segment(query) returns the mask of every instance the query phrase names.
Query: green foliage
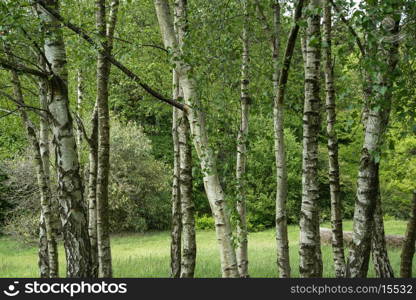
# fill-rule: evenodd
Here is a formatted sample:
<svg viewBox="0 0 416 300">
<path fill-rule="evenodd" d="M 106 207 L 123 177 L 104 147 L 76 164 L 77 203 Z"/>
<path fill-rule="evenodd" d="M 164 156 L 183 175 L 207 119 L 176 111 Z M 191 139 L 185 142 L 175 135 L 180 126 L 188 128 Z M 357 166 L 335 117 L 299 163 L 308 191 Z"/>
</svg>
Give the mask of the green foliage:
<svg viewBox="0 0 416 300">
<path fill-rule="evenodd" d="M 111 173 L 109 186 L 110 224 L 110 231 L 115 232 L 128 231 L 141 232 L 149 230 L 162 230 L 167 229 L 170 223 L 170 181 L 171 171 L 169 167 L 155 159 L 151 153 L 152 147 L 150 142 L 141 128 L 132 123 L 125 124 L 115 121 L 111 123 L 113 129 L 110 142 L 111 148 Z M 2 206 L 7 206 L 8 210 L 1 210 L 3 217 L 7 215 L 5 233 L 21 238 L 27 241 L 36 239 L 38 235 L 38 225 L 40 206 L 35 170 L 32 159 L 33 155 L 29 150 L 25 155 L 1 162 L 1 168 L 7 176 L 7 181 L 2 175 L 0 185 L 0 196 Z M 54 183 L 55 175 L 51 174 Z M 55 197 L 56 189 L 52 188 Z"/>
<path fill-rule="evenodd" d="M 215 228 L 215 224 L 214 220 L 212 216 L 205 215 L 199 216 L 197 215 L 195 219 L 195 226 L 197 230 L 212 230 Z"/>
<path fill-rule="evenodd" d="M 30 241 L 38 236 L 39 220 L 39 214 L 40 202 L 38 194 L 38 189 L 34 165 L 31 156 L 31 151 L 27 151 L 22 156 L 9 160 L 1 162 L 1 168 L 7 177 L 4 176 L 3 187 L 0 191 L 0 198 L 6 207 L 2 212 L 5 219 L 5 225 L 3 229 L 4 233 L 11 235 L 26 242 Z"/>
<path fill-rule="evenodd" d="M 143 132 L 143 129 L 131 122 L 126 124 L 117 122 L 112 122 L 111 149 L 111 163 L 109 191 L 110 221 L 110 228 L 112 232 L 130 231 L 141 232 L 149 230 L 160 230 L 167 229 L 170 223 L 170 185 L 171 169 L 166 165 L 156 160 L 151 153 L 152 147 L 149 140 Z"/>
<path fill-rule="evenodd" d="M 416 166 L 416 136 L 409 136 L 407 137 L 396 141 L 394 149 L 387 151 L 385 159 L 382 161 L 380 174 L 382 179 L 381 187 L 384 213 L 397 218 L 406 219 L 410 217 L 411 207 L 411 201 L 412 193 L 415 188 Z"/>
</svg>

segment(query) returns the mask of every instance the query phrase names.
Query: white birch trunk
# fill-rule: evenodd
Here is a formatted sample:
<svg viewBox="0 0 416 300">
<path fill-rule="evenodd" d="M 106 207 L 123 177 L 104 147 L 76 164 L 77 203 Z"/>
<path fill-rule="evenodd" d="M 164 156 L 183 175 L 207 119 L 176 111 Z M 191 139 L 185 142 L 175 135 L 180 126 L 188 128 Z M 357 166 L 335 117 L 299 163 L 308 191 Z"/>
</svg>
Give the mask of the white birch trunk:
<svg viewBox="0 0 416 300">
<path fill-rule="evenodd" d="M 182 224 L 181 203 L 180 180 L 180 157 L 179 126 L 179 109 L 172 107 L 172 136 L 173 142 L 174 162 L 173 169 L 172 192 L 171 200 L 172 204 L 172 214 L 171 237 L 171 278 L 179 278 L 181 274 L 181 240 Z M 177 72 L 173 69 L 173 100 L 178 100 L 180 92 L 179 79 Z"/>
<path fill-rule="evenodd" d="M 387 128 L 391 107 L 392 90 L 395 70 L 398 60 L 399 51 L 398 53 L 399 40 L 396 35 L 399 33 L 400 15 L 400 11 L 395 3 L 391 3 L 395 15 L 389 16 L 384 19 L 382 23 L 385 21 L 387 26 L 383 25 L 379 28 L 377 33 L 384 38 L 376 45 L 372 45 L 367 53 L 376 54 L 366 58 L 374 61 L 372 65 L 377 79 L 373 84 L 386 89 L 383 93 L 377 91 L 373 89 L 369 90 L 365 90 L 367 99 L 366 107 L 366 120 L 363 146 L 361 152 L 360 166 L 357 181 L 357 192 L 354 215 L 353 234 L 353 242 L 350 250 L 348 271 L 351 277 L 357 277 L 362 278 L 367 276 L 371 245 L 372 236 L 376 229 L 380 235 L 380 222 L 377 229 L 374 226 L 374 213 L 377 206 L 377 200 L 379 196 L 378 177 L 378 166 L 381 153 L 381 148 L 383 141 L 383 136 Z M 379 65 L 383 66 L 386 71 L 380 71 Z M 368 87 L 368 81 L 363 84 Z"/>
<path fill-rule="evenodd" d="M 228 209 L 225 202 L 223 190 L 220 183 L 216 166 L 216 159 L 208 142 L 208 137 L 205 125 L 205 116 L 202 110 L 202 104 L 197 95 L 197 86 L 195 81 L 191 76 L 191 67 L 178 58 L 178 45 L 168 4 L 166 0 L 154 0 L 157 16 L 166 47 L 172 49 L 175 57 L 176 61 L 180 76 L 180 85 L 183 89 L 187 115 L 190 125 L 191 133 L 196 150 L 201 163 L 201 168 L 203 175 L 204 185 L 208 200 L 214 217 L 217 239 L 220 250 L 221 265 L 223 277 L 239 277 L 236 257 L 236 253 L 232 241 L 232 233 Z M 179 22 L 183 24 L 186 22 Z"/>
<path fill-rule="evenodd" d="M 240 107 L 241 111 L 240 122 L 240 126 L 237 138 L 237 152 L 236 169 L 237 191 L 237 204 L 236 206 L 238 214 L 237 231 L 237 247 L 236 251 L 239 274 L 243 278 L 248 277 L 248 248 L 246 212 L 246 180 L 245 176 L 246 170 L 247 150 L 249 123 L 250 97 L 249 92 L 249 63 L 250 59 L 249 54 L 249 21 L 248 4 L 246 0 L 243 2 L 244 10 L 244 21 L 242 33 L 242 53 L 241 76 L 241 86 Z"/>
<path fill-rule="evenodd" d="M 324 21 L 323 25 L 324 32 L 323 37 L 324 45 L 324 64 L 326 92 L 327 132 L 328 141 L 327 144 L 328 151 L 330 195 L 331 201 L 331 214 L 332 236 L 332 245 L 335 273 L 335 277 L 345 277 L 345 270 L 346 272 L 343 238 L 342 213 L 342 205 L 340 195 L 339 162 L 338 161 L 338 145 L 337 134 L 335 129 L 336 117 L 336 103 L 334 83 L 334 67 L 332 63 L 332 17 L 331 6 L 329 2 L 325 2 L 324 11 Z"/>
<path fill-rule="evenodd" d="M 309 11 L 306 44 L 305 96 L 303 123 L 303 138 L 302 181 L 302 197 L 300 227 L 300 277 L 321 277 L 323 269 L 322 262 L 322 257 L 320 245 L 319 220 L 319 205 L 318 156 L 318 137 L 320 126 L 320 62 L 320 16 L 317 10 L 320 5 L 320 0 L 311 0 L 309 4 Z"/>
<path fill-rule="evenodd" d="M 76 140 L 74 135 L 72 117 L 69 110 L 68 90 L 65 47 L 61 28 L 58 21 L 43 9 L 39 7 L 40 16 L 45 30 L 45 43 L 44 47 L 46 58 L 51 65 L 54 74 L 49 81 L 50 87 L 50 96 L 48 108 L 51 114 L 54 140 L 57 156 L 58 192 L 61 211 L 61 218 L 63 229 L 64 241 L 67 263 L 67 277 L 86 277 L 90 276 L 90 246 L 87 229 L 87 216 L 83 205 L 82 184 L 79 172 L 79 164 L 76 144 Z M 47 0 L 46 5 L 56 11 L 59 9 L 57 0 Z"/>
</svg>

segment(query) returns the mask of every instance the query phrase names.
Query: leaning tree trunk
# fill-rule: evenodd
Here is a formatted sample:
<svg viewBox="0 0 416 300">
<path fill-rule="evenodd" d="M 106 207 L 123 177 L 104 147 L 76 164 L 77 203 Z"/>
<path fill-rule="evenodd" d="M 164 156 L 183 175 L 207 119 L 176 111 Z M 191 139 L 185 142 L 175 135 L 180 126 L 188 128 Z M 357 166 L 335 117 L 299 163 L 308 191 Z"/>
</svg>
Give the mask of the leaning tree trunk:
<svg viewBox="0 0 416 300">
<path fill-rule="evenodd" d="M 320 63 L 320 29 L 319 0 L 311 0 L 309 6 L 309 15 L 307 21 L 306 54 L 305 85 L 305 97 L 303 121 L 303 137 L 302 180 L 302 197 L 300 227 L 300 277 L 321 277 L 323 269 L 320 243 L 319 220 L 319 191 L 318 168 L 318 138 L 320 127 Z"/>
<path fill-rule="evenodd" d="M 380 40 L 379 45 L 371 45 L 378 48 L 376 52 L 372 47 L 368 53 L 378 53 L 376 57 L 367 57 L 366 59 L 371 61 L 374 70 L 377 74 L 377 80 L 372 84 L 380 88 L 378 90 L 372 89 L 370 97 L 367 111 L 364 138 L 364 142 L 362 147 L 360 165 L 357 183 L 357 195 L 354 214 L 353 235 L 353 242 L 350 250 L 349 261 L 349 271 L 352 277 L 358 277 L 362 278 L 367 276 L 371 245 L 372 236 L 375 230 L 374 223 L 374 214 L 379 196 L 378 175 L 378 167 L 381 148 L 383 141 L 383 136 L 387 128 L 391 107 L 392 89 L 394 78 L 394 74 L 398 59 L 398 43 L 397 34 L 399 33 L 400 15 L 400 10 L 393 9 L 395 15 L 391 17 L 386 17 L 386 27 L 382 26 L 378 32 L 384 38 Z M 378 229 L 383 225 L 377 224 Z"/>
<path fill-rule="evenodd" d="M 164 40 L 165 46 L 173 49 L 173 62 L 175 62 L 179 71 L 180 83 L 184 93 L 185 105 L 185 109 L 189 120 L 191 133 L 196 150 L 201 163 L 201 169 L 203 173 L 204 186 L 213 215 L 215 222 L 216 233 L 220 251 L 222 274 L 223 277 L 239 277 L 235 250 L 232 241 L 232 233 L 228 208 L 225 202 L 223 190 L 219 178 L 216 163 L 216 159 L 208 141 L 208 134 L 205 123 L 205 116 L 202 110 L 202 104 L 197 94 L 197 87 L 196 82 L 191 75 L 191 67 L 182 59 L 178 51 L 178 44 L 167 0 L 154 0 L 156 10 L 159 23 Z M 179 26 L 184 27 L 187 23 L 181 20 Z M 183 12 L 181 16 L 187 16 Z M 176 0 L 179 1 L 185 3 L 183 0 Z M 186 4 L 180 7 L 186 7 Z M 183 53 L 183 49 L 179 52 Z"/>
<path fill-rule="evenodd" d="M 171 200 L 172 204 L 172 214 L 171 237 L 171 278 L 179 278 L 181 274 L 181 240 L 182 226 L 181 203 L 180 178 L 180 156 L 179 127 L 179 109 L 173 107 L 172 116 L 172 132 L 174 159 L 173 171 L 172 190 Z M 173 70 L 173 99 L 178 100 L 180 91 L 179 80 L 176 70 Z"/>
<path fill-rule="evenodd" d="M 67 75 L 66 64 L 66 56 L 62 30 L 57 20 L 43 9 L 39 7 L 40 16 L 45 30 L 45 43 L 44 47 L 45 51 L 46 59 L 50 62 L 53 73 L 49 81 L 50 89 L 49 103 L 48 107 L 51 114 L 54 142 L 56 146 L 58 183 L 58 195 L 61 208 L 61 219 L 63 228 L 64 242 L 67 264 L 67 277 L 86 277 L 90 276 L 91 267 L 90 262 L 90 246 L 87 228 L 87 218 L 83 203 L 82 184 L 79 172 L 79 164 L 76 143 L 73 128 L 73 123 L 69 108 Z M 45 1 L 47 7 L 57 11 L 58 9 L 58 1 L 53 0 Z"/>
<path fill-rule="evenodd" d="M 277 75 L 278 80 L 275 86 L 275 94 L 273 114 L 274 116 L 275 152 L 277 176 L 276 209 L 276 228 L 277 250 L 277 261 L 280 278 L 290 277 L 290 273 L 289 244 L 287 228 L 287 214 L 286 207 L 288 182 L 287 181 L 287 175 L 286 154 L 284 138 L 284 103 L 285 93 L 290 67 L 292 57 L 299 29 L 298 22 L 302 14 L 304 0 L 299 0 L 296 6 L 294 14 L 294 24 L 290 31 L 288 38 L 281 69 Z M 278 1 L 276 1 L 275 19 L 280 18 L 280 9 Z M 276 28 L 276 36 L 278 36 L 278 28 Z"/>
<path fill-rule="evenodd" d="M 110 132 L 108 96 L 108 86 L 111 64 L 106 58 L 106 54 L 98 50 L 97 69 L 97 94 L 98 122 L 98 155 L 96 208 L 97 210 L 97 240 L 99 269 L 98 276 L 106 278 L 112 277 L 112 264 L 109 231 L 108 198 L 108 182 L 110 167 Z M 117 16 L 119 2 L 116 0 L 111 1 L 111 6 L 108 26 L 106 19 L 106 9 L 105 0 L 96 0 L 96 25 L 98 33 L 103 39 L 102 44 L 105 52 L 111 55 L 113 43 L 113 38 Z"/>
<path fill-rule="evenodd" d="M 237 228 L 237 247 L 236 251 L 238 267 L 240 277 L 248 277 L 248 249 L 246 211 L 246 181 L 245 177 L 246 169 L 247 147 L 249 124 L 250 97 L 249 92 L 249 63 L 250 59 L 249 54 L 249 17 L 247 0 L 243 1 L 244 11 L 244 21 L 242 33 L 242 53 L 241 76 L 241 89 L 240 104 L 241 112 L 240 127 L 237 138 L 237 154 L 236 169 L 237 191 L 237 204 L 236 206 L 238 215 Z"/>
<path fill-rule="evenodd" d="M 325 70 L 326 100 L 327 123 L 328 151 L 329 173 L 331 208 L 332 241 L 332 245 L 335 273 L 335 277 L 345 277 L 346 271 L 343 237 L 342 208 L 340 193 L 339 163 L 338 158 L 338 145 L 337 134 L 335 129 L 336 117 L 336 102 L 334 84 L 334 67 L 332 63 L 332 17 L 331 6 L 327 0 L 324 9 L 324 20 L 323 24 L 324 34 L 323 33 L 324 49 L 323 53 L 324 59 Z"/>
<path fill-rule="evenodd" d="M 407 227 L 405 238 L 402 249 L 401 256 L 400 275 L 404 278 L 412 278 L 412 262 L 415 251 L 416 233 L 416 189 L 413 192 L 413 203 L 412 212 L 410 218 L 408 222 Z"/>
<path fill-rule="evenodd" d="M 374 212 L 373 220 L 374 224 L 374 229 L 371 240 L 372 244 L 372 255 L 375 272 L 378 278 L 394 278 L 394 272 L 390 263 L 387 250 L 384 227 L 383 215 L 381 199 L 379 181 L 379 164 L 377 164 L 376 184 L 378 192 L 377 194 L 376 205 Z"/>
</svg>

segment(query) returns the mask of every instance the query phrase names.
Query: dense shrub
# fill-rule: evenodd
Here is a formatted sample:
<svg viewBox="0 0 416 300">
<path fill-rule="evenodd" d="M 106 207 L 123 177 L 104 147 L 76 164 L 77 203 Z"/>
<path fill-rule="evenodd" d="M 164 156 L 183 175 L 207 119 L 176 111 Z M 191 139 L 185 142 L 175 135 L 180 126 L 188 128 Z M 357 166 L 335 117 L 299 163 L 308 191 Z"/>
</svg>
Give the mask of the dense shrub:
<svg viewBox="0 0 416 300">
<path fill-rule="evenodd" d="M 170 187 L 171 169 L 164 164 L 154 159 L 151 153 L 151 145 L 149 139 L 146 137 L 141 128 L 131 123 L 125 124 L 117 123 L 113 123 L 112 129 L 111 146 L 111 174 L 109 190 L 110 204 L 110 227 L 113 232 L 126 231 L 140 231 L 168 229 L 170 222 Z"/>
<path fill-rule="evenodd" d="M 170 221 L 170 183 L 171 171 L 169 167 L 154 159 L 151 153 L 151 145 L 148 138 L 144 134 L 140 127 L 130 124 L 123 124 L 113 121 L 111 140 L 111 174 L 109 182 L 110 228 L 111 232 L 157 230 L 168 229 Z M 8 177 L 1 182 L 0 197 L 2 203 L 7 203 L 8 207 L 14 207 L 7 212 L 4 230 L 6 234 L 14 235 L 22 239 L 28 240 L 37 238 L 40 207 L 40 201 L 31 151 L 26 153 L 14 159 L 6 160 L 1 163 L 1 169 Z M 56 186 L 52 191 L 56 198 Z M 51 179 L 56 177 L 53 173 Z"/>
<path fill-rule="evenodd" d="M 26 241 L 30 240 L 37 235 L 37 231 L 39 220 L 39 214 L 40 200 L 38 196 L 38 190 L 36 178 L 33 162 L 30 158 L 32 153 L 28 151 L 19 157 L 12 160 L 6 160 L 1 163 L 1 168 L 8 178 L 3 181 L 4 188 L 0 191 L 0 197 L 4 203 L 8 206 L 8 210 L 4 211 L 5 225 L 3 229 L 4 233 L 15 236 Z"/>
<path fill-rule="evenodd" d="M 197 215 L 195 219 L 195 226 L 197 230 L 213 230 L 215 227 L 215 222 L 212 216 L 207 215 L 203 215 L 201 216 Z"/>
</svg>

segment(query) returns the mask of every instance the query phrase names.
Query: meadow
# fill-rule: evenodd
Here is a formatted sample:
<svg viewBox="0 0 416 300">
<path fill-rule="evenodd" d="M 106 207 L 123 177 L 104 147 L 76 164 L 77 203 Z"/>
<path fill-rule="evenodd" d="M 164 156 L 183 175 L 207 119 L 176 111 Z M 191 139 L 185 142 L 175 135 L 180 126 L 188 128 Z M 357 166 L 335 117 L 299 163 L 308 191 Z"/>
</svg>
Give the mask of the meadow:
<svg viewBox="0 0 416 300">
<path fill-rule="evenodd" d="M 168 232 L 150 232 L 142 234 L 121 234 L 113 236 L 111 240 L 112 244 L 113 268 L 115 277 L 169 277 L 170 245 L 170 236 Z M 0 277 L 38 277 L 37 254 L 36 244 L 30 245 L 24 244 L 10 237 L 4 236 L 0 238 Z M 251 277 L 277 277 L 274 230 L 268 230 L 260 232 L 249 233 L 249 271 Z M 220 266 L 218 250 L 214 231 L 197 231 L 197 254 L 196 277 L 220 277 Z M 293 277 L 299 277 L 298 267 L 299 263 L 298 247 L 299 227 L 292 224 L 289 228 L 290 250 Z M 333 277 L 334 272 L 333 268 L 331 247 L 323 244 L 322 249 L 324 265 L 324 277 Z M 403 235 L 407 224 L 403 221 L 391 220 L 386 220 L 385 225 L 386 234 L 394 234 Z M 393 249 L 388 250 L 391 262 L 396 274 L 398 274 L 400 265 L 400 249 Z M 65 277 L 65 258 L 62 245 L 59 246 L 60 276 Z M 352 230 L 352 222 L 348 221 L 344 223 L 344 230 Z M 369 277 L 374 277 L 374 270 L 370 265 Z M 322 227 L 329 227 L 329 224 L 322 224 Z"/>
</svg>

